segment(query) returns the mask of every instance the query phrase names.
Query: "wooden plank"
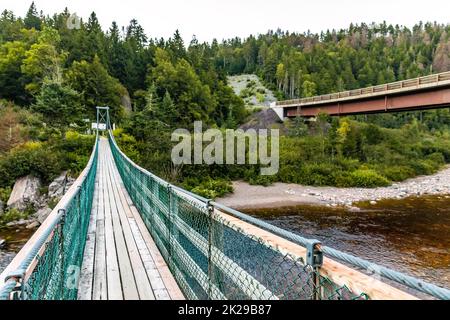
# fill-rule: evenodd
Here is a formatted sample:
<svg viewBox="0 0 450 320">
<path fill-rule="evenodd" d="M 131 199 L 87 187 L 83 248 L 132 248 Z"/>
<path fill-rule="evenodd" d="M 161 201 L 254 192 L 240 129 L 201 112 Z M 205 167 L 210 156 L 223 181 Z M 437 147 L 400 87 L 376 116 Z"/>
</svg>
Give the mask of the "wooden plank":
<svg viewBox="0 0 450 320">
<path fill-rule="evenodd" d="M 146 244 L 150 254 L 161 277 L 170 296 L 172 300 L 186 300 L 182 292 L 170 270 L 159 250 L 156 245 L 147 228 L 145 224 L 135 206 L 130 206 L 136 223 Z M 128 193 L 127 195 L 128 199 L 129 197 Z"/>
<path fill-rule="evenodd" d="M 136 208 L 133 203 L 128 193 L 125 188 L 122 182 L 120 187 L 123 189 L 123 193 L 124 197 L 130 208 L 137 226 L 147 247 L 152 259 L 170 296 L 171 300 L 184 300 L 185 298 L 175 279 L 158 249 L 145 224 Z"/>
<path fill-rule="evenodd" d="M 96 223 L 96 242 L 95 253 L 93 291 L 92 299 L 97 300 L 108 300 L 107 281 L 106 249 L 105 226 L 104 185 L 104 173 L 102 169 L 103 163 L 103 157 L 99 156 L 99 166 L 98 170 L 99 178 L 99 188 L 98 192 L 99 196 L 98 201 L 98 209 Z"/>
<path fill-rule="evenodd" d="M 153 291 L 154 295 L 157 300 L 170 300 L 170 296 L 160 274 L 152 257 L 147 247 L 134 218 L 129 218 L 129 223 L 139 251 L 142 261 Z"/>
<path fill-rule="evenodd" d="M 347 286 L 354 294 L 366 293 L 372 300 L 416 300 L 417 298 L 405 292 L 391 286 L 365 274 L 326 257 L 324 257 L 323 265 L 320 269 L 321 275 L 329 279 L 339 286 Z M 241 230 L 241 231 L 259 238 L 276 248 L 294 255 L 298 257 L 306 258 L 306 249 L 303 247 L 292 242 L 246 222 L 215 209 L 215 213 L 228 222 Z"/>
<path fill-rule="evenodd" d="M 92 208 L 90 217 L 85 248 L 85 251 L 83 255 L 83 260 L 80 275 L 80 279 L 78 287 L 78 300 L 92 300 L 93 283 L 94 273 L 95 256 L 96 236 L 97 214 L 98 210 L 99 194 L 99 170 L 97 166 L 93 201 Z"/>
<path fill-rule="evenodd" d="M 105 147 L 105 170 L 107 174 L 107 196 L 110 206 L 110 214 L 112 221 L 112 225 L 116 247 L 116 253 L 120 271 L 120 275 L 122 286 L 123 296 L 125 300 L 139 300 L 139 295 L 132 268 L 127 246 L 123 232 L 123 227 L 120 220 L 117 203 L 114 194 L 111 178 L 112 174 L 109 165 L 109 160 L 110 152 L 109 147 Z"/>
<path fill-rule="evenodd" d="M 106 139 L 101 139 L 101 147 L 102 167 L 104 186 L 104 196 L 105 228 L 106 257 L 107 275 L 107 280 L 108 300 L 123 300 L 124 296 L 122 291 L 121 278 L 116 247 L 116 240 L 114 234 L 113 223 L 109 195 L 109 190 L 106 167 L 105 168 L 107 144 Z"/>
<path fill-rule="evenodd" d="M 119 194 L 117 176 L 117 169 L 113 163 L 112 155 L 109 149 L 108 152 L 108 161 L 107 165 L 110 173 L 109 178 L 111 181 L 112 187 L 111 191 L 116 203 L 118 214 L 122 229 L 127 249 L 127 251 L 130 261 L 140 300 L 154 300 L 155 298 L 147 274 L 140 256 L 140 254 L 135 242 L 127 217 L 127 212 L 130 211 L 126 203 L 123 203 Z"/>
<path fill-rule="evenodd" d="M 129 195 L 128 194 L 124 187 L 123 182 L 117 169 L 113 171 L 114 175 L 114 181 L 118 191 L 118 195 L 126 211 L 131 231 L 135 240 L 136 244 L 138 250 L 145 268 L 149 280 L 155 296 L 159 300 L 169 300 L 170 296 L 167 290 L 160 274 L 139 229 L 134 218 L 130 205 L 125 195 Z"/>
</svg>

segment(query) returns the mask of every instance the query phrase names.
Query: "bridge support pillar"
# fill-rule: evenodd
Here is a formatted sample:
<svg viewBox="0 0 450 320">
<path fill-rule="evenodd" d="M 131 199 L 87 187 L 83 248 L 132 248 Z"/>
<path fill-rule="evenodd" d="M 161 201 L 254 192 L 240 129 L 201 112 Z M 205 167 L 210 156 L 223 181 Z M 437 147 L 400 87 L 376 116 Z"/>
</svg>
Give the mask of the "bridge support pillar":
<svg viewBox="0 0 450 320">
<path fill-rule="evenodd" d="M 281 121 L 284 121 L 285 117 L 284 116 L 284 108 L 280 107 L 278 107 L 277 108 L 276 103 L 271 103 L 270 107 L 278 116 Z"/>
</svg>

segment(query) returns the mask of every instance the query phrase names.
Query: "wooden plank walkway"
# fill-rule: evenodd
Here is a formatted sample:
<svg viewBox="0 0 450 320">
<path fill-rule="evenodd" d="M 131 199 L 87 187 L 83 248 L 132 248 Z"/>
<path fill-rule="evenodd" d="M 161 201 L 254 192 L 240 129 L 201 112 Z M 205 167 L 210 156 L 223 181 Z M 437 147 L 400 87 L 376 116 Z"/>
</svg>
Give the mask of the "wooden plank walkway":
<svg viewBox="0 0 450 320">
<path fill-rule="evenodd" d="M 184 297 L 139 214 L 132 202 L 124 186 L 114 161 L 107 138 L 101 138 L 99 142 L 99 154 L 94 199 L 83 262 L 80 276 L 78 300 L 180 300 Z"/>
</svg>

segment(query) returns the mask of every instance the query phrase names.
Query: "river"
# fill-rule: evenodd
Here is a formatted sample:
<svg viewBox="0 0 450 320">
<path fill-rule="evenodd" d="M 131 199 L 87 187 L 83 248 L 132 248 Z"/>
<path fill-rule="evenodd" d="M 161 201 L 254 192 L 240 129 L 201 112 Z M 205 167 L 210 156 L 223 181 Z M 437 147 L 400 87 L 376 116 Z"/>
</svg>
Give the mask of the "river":
<svg viewBox="0 0 450 320">
<path fill-rule="evenodd" d="M 433 196 L 431 197 L 409 198 L 401 200 L 385 200 L 373 205 L 366 203 L 356 204 L 362 211 L 350 212 L 343 208 L 335 208 L 308 206 L 301 206 L 270 209 L 251 209 L 243 211 L 254 216 L 261 218 L 273 224 L 306 237 L 318 239 L 326 245 L 363 258 L 376 263 L 445 287 L 450 288 L 450 196 Z"/>
<path fill-rule="evenodd" d="M 440 196 L 412 198 L 400 200 L 387 200 L 381 201 L 374 205 L 367 203 L 359 203 L 360 212 L 350 212 L 342 208 L 330 208 L 322 206 L 301 206 L 259 210 L 253 209 L 243 211 L 263 219 L 273 224 L 306 237 L 318 239 L 329 246 L 366 259 L 375 263 L 395 269 L 445 287 L 450 288 L 450 197 Z M 7 239 L 7 245 L 0 252 L 0 273 L 35 230 L 21 229 L 2 229 L 0 233 L 0 238 Z"/>
<path fill-rule="evenodd" d="M 27 229 L 23 227 L 19 228 L 0 228 L 0 239 L 6 240 L 4 246 L 0 250 L 0 274 L 12 260 L 16 254 L 23 246 L 36 230 L 37 229 Z"/>
</svg>

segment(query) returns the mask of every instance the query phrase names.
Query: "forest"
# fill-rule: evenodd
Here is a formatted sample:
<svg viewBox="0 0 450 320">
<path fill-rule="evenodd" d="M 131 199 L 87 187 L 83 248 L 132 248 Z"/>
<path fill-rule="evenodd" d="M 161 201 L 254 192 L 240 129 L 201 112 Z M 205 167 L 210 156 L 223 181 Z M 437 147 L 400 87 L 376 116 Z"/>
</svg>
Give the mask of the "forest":
<svg viewBox="0 0 450 320">
<path fill-rule="evenodd" d="M 33 174 L 48 182 L 63 170 L 69 170 L 76 177 L 88 159 L 94 137 L 85 135 L 95 117 L 96 106 L 110 106 L 112 120 L 118 128 L 114 133 L 125 153 L 139 164 L 164 178 L 202 195 L 213 198 L 232 191 L 231 180 L 243 179 L 251 183 L 266 185 L 278 181 L 312 185 L 329 185 L 343 187 L 371 187 L 382 186 L 418 175 L 434 173 L 450 160 L 450 113 L 448 109 L 420 112 L 336 118 L 320 115 L 315 122 L 308 123 L 301 119 L 289 120 L 280 142 L 280 171 L 276 176 L 260 177 L 258 165 L 240 166 L 201 165 L 177 167 L 172 164 L 170 158 L 172 131 L 177 128 L 191 128 L 194 121 L 201 120 L 210 127 L 223 129 L 240 127 L 253 112 L 227 83 L 227 75 L 256 74 L 278 99 L 304 97 L 379 84 L 450 70 L 450 25 L 418 22 L 412 29 L 387 23 L 353 24 L 346 29 L 325 31 L 319 34 L 290 32 L 278 30 L 244 38 L 200 42 L 194 37 L 186 44 L 178 30 L 168 39 L 150 37 L 137 20 L 131 20 L 128 26 L 122 27 L 113 22 L 108 30 L 103 30 L 95 12 L 73 29 L 67 22 L 71 15 L 69 10 L 50 16 L 40 12 L 33 3 L 23 18 L 6 9 L 0 16 L 0 201 L 5 202 L 16 179 L 27 174 Z"/>
</svg>

